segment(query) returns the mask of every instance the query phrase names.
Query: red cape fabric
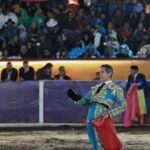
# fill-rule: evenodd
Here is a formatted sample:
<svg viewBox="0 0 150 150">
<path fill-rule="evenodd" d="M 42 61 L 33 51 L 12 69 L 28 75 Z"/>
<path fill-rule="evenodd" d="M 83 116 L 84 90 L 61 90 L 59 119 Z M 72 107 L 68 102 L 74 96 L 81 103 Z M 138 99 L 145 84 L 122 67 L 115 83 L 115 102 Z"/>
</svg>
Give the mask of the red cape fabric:
<svg viewBox="0 0 150 150">
<path fill-rule="evenodd" d="M 117 133 L 115 127 L 113 126 L 113 122 L 111 118 L 105 119 L 105 121 L 102 117 L 98 117 L 96 118 L 95 118 L 92 122 L 94 126 L 95 127 L 101 142 L 105 149 L 106 150 L 120 150 L 122 146 L 122 144 L 118 137 L 117 138 Z"/>
</svg>

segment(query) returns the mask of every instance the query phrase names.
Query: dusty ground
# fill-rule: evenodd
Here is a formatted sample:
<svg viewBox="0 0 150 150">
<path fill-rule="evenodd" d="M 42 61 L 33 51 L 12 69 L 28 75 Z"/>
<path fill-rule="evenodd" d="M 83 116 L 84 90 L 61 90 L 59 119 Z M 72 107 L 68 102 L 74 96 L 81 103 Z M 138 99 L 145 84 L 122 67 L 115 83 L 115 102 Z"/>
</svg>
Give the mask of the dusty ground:
<svg viewBox="0 0 150 150">
<path fill-rule="evenodd" d="M 85 130 L 69 129 L 71 130 L 62 130 L 54 131 L 50 130 L 46 131 L 32 131 L 6 132 L 0 132 L 0 150 L 92 150 L 92 149 L 88 141 L 88 138 Z M 124 146 L 123 150 L 150 150 L 150 133 L 149 131 L 141 130 L 142 131 L 125 132 L 121 132 L 118 134 L 124 144 Z"/>
</svg>

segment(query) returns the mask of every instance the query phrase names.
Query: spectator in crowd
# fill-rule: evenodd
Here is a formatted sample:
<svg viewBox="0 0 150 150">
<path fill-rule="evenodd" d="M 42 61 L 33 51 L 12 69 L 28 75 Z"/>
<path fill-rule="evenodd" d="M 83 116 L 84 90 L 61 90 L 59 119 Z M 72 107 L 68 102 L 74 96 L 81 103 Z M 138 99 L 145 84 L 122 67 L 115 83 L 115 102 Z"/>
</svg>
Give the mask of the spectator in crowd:
<svg viewBox="0 0 150 150">
<path fill-rule="evenodd" d="M 68 53 L 68 49 L 66 47 L 62 47 L 61 50 L 60 48 L 56 54 L 56 58 L 59 59 L 63 59 L 67 58 Z"/>
<path fill-rule="evenodd" d="M 30 16 L 28 11 L 22 8 L 20 10 L 20 14 L 18 20 L 18 25 L 22 25 L 21 24 L 25 26 L 25 27 L 27 30 L 30 26 L 32 21 L 32 17 Z M 31 30 L 29 30 L 28 33 L 31 33 L 29 31 Z"/>
<path fill-rule="evenodd" d="M 116 30 L 117 30 L 121 28 L 124 22 L 124 11 L 123 13 L 122 9 L 118 8 L 119 9 L 116 9 L 113 15 L 112 19 L 112 23 L 113 23 Z"/>
<path fill-rule="evenodd" d="M 78 22 L 77 26 L 78 24 L 78 29 L 81 31 L 83 31 L 86 25 L 85 14 L 84 9 L 80 9 L 78 12 L 78 14 L 76 18 L 77 18 L 77 24 Z"/>
<path fill-rule="evenodd" d="M 104 52 L 103 41 L 104 43 L 103 36 L 103 35 L 99 30 L 98 26 L 92 26 L 91 28 L 91 32 L 93 36 L 94 40 L 93 44 L 96 49 L 98 49 L 98 50 L 100 53 L 101 54 L 105 53 Z"/>
<path fill-rule="evenodd" d="M 91 47 L 87 47 L 87 49 L 80 57 L 87 59 L 90 58 L 99 58 L 100 54 L 99 53 L 95 48 Z M 89 46 L 90 46 L 90 45 L 89 44 Z"/>
<path fill-rule="evenodd" d="M 111 31 L 113 32 L 109 33 L 107 42 L 105 44 L 105 57 L 115 57 L 119 52 L 120 44 L 117 37 L 116 32 Z"/>
<path fill-rule="evenodd" d="M 109 20 L 107 27 L 108 36 L 109 34 L 113 34 L 117 35 L 117 32 L 115 31 L 114 24 L 110 21 Z"/>
<path fill-rule="evenodd" d="M 40 29 L 38 27 L 37 23 L 33 20 L 29 28 L 28 29 L 29 34 L 28 35 L 29 39 L 30 39 L 36 42 L 38 38 L 38 34 L 40 33 Z"/>
<path fill-rule="evenodd" d="M 119 52 L 116 56 L 116 58 L 129 58 L 129 55 L 127 54 L 125 49 L 123 48 L 121 48 L 120 53 Z"/>
<path fill-rule="evenodd" d="M 8 45 L 6 49 L 7 57 L 14 57 L 15 55 L 15 57 L 19 56 L 20 45 L 20 41 L 18 36 L 16 33 L 10 40 L 8 43 Z"/>
<path fill-rule="evenodd" d="M 44 32 L 42 32 L 39 34 L 39 39 L 38 39 L 39 40 L 37 43 L 39 43 L 39 50 L 41 51 L 39 52 L 39 58 L 41 58 L 41 57 L 43 58 L 44 57 L 46 56 L 47 58 L 51 58 L 52 56 L 49 56 L 49 54 L 47 54 L 47 53 L 50 53 L 50 55 L 52 55 L 53 52 L 53 46 L 51 41 L 51 39 L 48 39 L 46 38 L 46 34 Z M 45 53 L 45 49 L 47 52 L 46 52 L 46 55 L 44 54 Z M 47 51 L 47 50 L 49 50 Z M 48 51 L 49 51 L 49 52 Z M 48 57 L 47 56 L 48 56 Z"/>
<path fill-rule="evenodd" d="M 22 4 L 22 8 L 26 10 L 31 17 L 34 17 L 34 15 L 37 9 L 37 5 L 35 1 L 35 3 L 25 2 L 23 3 Z"/>
<path fill-rule="evenodd" d="M 65 28 L 69 30 L 76 30 L 78 27 L 78 22 L 76 18 L 75 13 L 72 11 L 70 9 L 67 15 L 66 22 L 66 27 Z"/>
<path fill-rule="evenodd" d="M 96 10 L 95 12 L 94 8 L 90 7 L 92 8 L 88 8 L 90 9 L 89 14 L 88 13 L 85 17 L 86 25 L 93 26 L 94 26 L 97 19 Z"/>
<path fill-rule="evenodd" d="M 123 43 L 127 44 L 132 50 L 134 55 L 136 55 L 137 51 L 146 44 L 150 44 L 150 42 L 143 40 L 143 35 L 145 37 L 145 32 L 149 32 L 150 26 L 149 12 L 144 9 L 148 2 L 149 1 L 131 0 L 124 0 L 126 1 L 118 0 L 90 0 L 82 1 L 84 0 L 66 2 L 68 1 L 59 1 L 52 0 L 47 2 L 39 3 L 37 1 L 33 3 L 21 1 L 4 1 L 0 3 L 0 36 L 4 39 L 6 44 L 3 50 L 7 49 L 2 54 L 4 58 L 13 57 L 8 53 L 7 47 L 10 46 L 11 41 L 15 35 L 19 34 L 19 40 L 17 43 L 20 45 L 24 44 L 28 45 L 30 52 L 26 54 L 25 58 L 42 58 L 43 52 L 41 51 L 45 49 L 50 50 L 50 58 L 59 58 L 57 54 L 61 52 L 64 56 L 60 58 L 63 58 L 69 54 L 72 49 L 76 48 L 76 44 L 82 41 L 86 44 L 91 42 L 101 55 L 97 57 L 107 57 L 104 55 L 108 52 L 104 45 L 104 42 L 109 42 L 109 35 L 115 32 L 119 45 Z M 82 36 L 85 32 L 90 33 L 91 31 L 90 39 L 82 38 Z M 93 54 L 88 54 L 96 51 L 89 51 L 85 58 L 92 58 Z M 109 47 L 110 51 L 109 52 L 110 57 L 115 57 L 111 55 L 113 48 Z M 72 3 L 76 2 L 75 6 L 72 7 Z M 80 59 L 81 58 L 85 57 L 85 55 L 81 55 Z M 46 35 L 40 35 L 44 33 Z M 43 36 L 42 38 L 39 36 Z"/>
<path fill-rule="evenodd" d="M 21 26 L 20 24 L 18 28 L 19 32 L 18 30 L 19 34 L 19 39 L 21 43 L 26 43 L 27 41 L 27 32 L 25 27 L 23 27 L 25 26 L 21 24 Z"/>
<path fill-rule="evenodd" d="M 34 80 L 34 68 L 30 66 L 29 65 L 28 61 L 24 61 L 23 64 L 23 65 L 19 70 L 19 80 L 22 81 L 30 80 Z"/>
<path fill-rule="evenodd" d="M 38 28 L 39 28 L 43 27 L 46 21 L 46 17 L 43 11 L 40 7 L 40 4 L 38 3 L 36 3 L 37 7 L 36 5 L 37 8 L 34 14 L 33 21 L 35 21 L 37 24 Z"/>
<path fill-rule="evenodd" d="M 149 42 L 150 40 L 150 31 L 148 32 L 149 31 L 145 31 L 143 34 L 141 41 L 140 40 L 138 51 L 140 47 L 141 49 L 142 46 L 150 44 Z"/>
<path fill-rule="evenodd" d="M 52 58 L 52 55 L 50 50 L 48 49 L 43 49 L 42 52 L 42 58 L 44 59 L 48 59 Z"/>
<path fill-rule="evenodd" d="M 147 28 L 148 28 L 150 23 L 150 18 L 149 20 L 147 13 L 146 15 L 145 11 L 143 11 L 139 14 L 140 16 L 139 17 L 139 21 L 142 22 L 144 27 Z"/>
<path fill-rule="evenodd" d="M 101 12 L 100 13 L 100 18 L 102 22 L 104 27 L 107 27 L 108 23 L 108 18 L 107 14 L 103 11 Z"/>
<path fill-rule="evenodd" d="M 10 62 L 8 62 L 5 69 L 2 70 L 1 75 L 1 80 L 4 81 L 16 81 L 18 76 L 18 72 L 17 69 L 13 68 L 12 63 Z"/>
<path fill-rule="evenodd" d="M 127 20 L 129 22 L 131 27 L 132 27 L 132 30 L 136 30 L 134 29 L 136 28 L 138 23 L 139 23 L 139 18 L 137 13 L 132 11 L 126 16 L 125 20 L 126 18 L 126 22 Z"/>
<path fill-rule="evenodd" d="M 145 45 L 142 47 L 140 49 L 137 53 L 136 56 L 140 58 L 150 58 L 150 44 L 146 44 L 148 45 Z"/>
<path fill-rule="evenodd" d="M 20 1 L 18 0 L 11 0 L 12 2 L 11 7 L 12 5 L 12 11 L 18 16 L 19 16 L 20 10 Z"/>
<path fill-rule="evenodd" d="M 21 58 L 26 59 L 26 58 L 30 58 L 31 56 L 29 53 L 29 49 L 27 45 L 26 44 L 22 44 L 21 46 L 20 44 L 20 54 Z"/>
<path fill-rule="evenodd" d="M 37 80 L 53 80 L 52 75 L 52 70 L 53 64 L 49 63 L 47 63 L 44 67 L 40 68 L 37 72 Z"/>
<path fill-rule="evenodd" d="M 120 46 L 120 50 L 119 53 L 115 56 L 118 58 L 129 58 L 130 56 L 130 59 L 133 55 L 132 51 L 130 50 L 127 44 L 123 44 Z"/>
<path fill-rule="evenodd" d="M 46 35 L 47 40 L 51 42 L 53 46 L 53 50 L 55 50 L 57 47 L 57 42 L 58 36 L 62 35 L 62 31 L 60 26 L 58 25 L 58 21 L 56 19 L 52 18 L 51 18 L 47 21 L 46 26 L 44 29 L 44 31 Z M 54 52 L 53 57 L 55 54 Z"/>
<path fill-rule="evenodd" d="M 123 38 L 124 42 L 128 41 L 132 36 L 132 28 L 131 28 L 129 23 L 127 22 L 125 22 L 120 33 L 122 38 Z"/>
<path fill-rule="evenodd" d="M 91 43 L 92 36 L 91 36 L 90 32 L 86 31 L 82 33 L 82 37 L 80 41 L 78 41 L 80 42 L 76 44 L 78 45 L 82 48 L 83 48 L 89 44 Z"/>
<path fill-rule="evenodd" d="M 146 29 L 144 27 L 142 22 L 139 22 L 137 27 L 135 31 L 134 30 L 134 34 L 133 37 L 136 44 L 137 45 L 136 50 L 137 51 L 139 44 L 143 37 L 143 35 L 146 31 Z"/>
<path fill-rule="evenodd" d="M 71 80 L 71 79 L 66 73 L 65 67 L 64 66 L 60 66 L 58 69 L 58 75 L 57 73 L 54 77 L 55 80 Z"/>
<path fill-rule="evenodd" d="M 60 27 L 63 28 L 65 27 L 66 14 L 68 10 L 69 9 L 66 9 L 65 5 L 59 4 L 58 5 L 54 5 L 56 6 L 52 7 L 51 11 L 50 8 L 47 13 L 48 19 L 55 18 L 56 18 L 56 19 L 59 23 Z"/>
<path fill-rule="evenodd" d="M 7 42 L 13 37 L 16 31 L 16 28 L 14 26 L 15 23 L 11 18 L 9 19 L 5 22 L 6 27 L 5 25 L 4 30 L 4 37 Z"/>
<path fill-rule="evenodd" d="M 16 27 L 18 23 L 18 18 L 17 15 L 14 12 L 13 13 L 11 9 L 7 8 L 4 10 L 4 15 L 5 15 L 5 24 L 10 23 L 10 22 L 7 22 L 11 20 L 13 24 L 13 27 Z M 9 25 L 11 25 L 9 24 Z M 10 26 L 9 27 L 10 27 Z"/>
<path fill-rule="evenodd" d="M 51 51 L 53 52 L 53 55 L 57 53 L 57 51 L 61 50 L 65 48 L 68 49 L 69 47 L 69 42 L 67 45 L 66 41 L 67 42 L 66 38 L 64 34 L 59 34 L 59 36 L 58 34 L 55 42 L 56 46 L 55 45 L 55 50 Z"/>
</svg>

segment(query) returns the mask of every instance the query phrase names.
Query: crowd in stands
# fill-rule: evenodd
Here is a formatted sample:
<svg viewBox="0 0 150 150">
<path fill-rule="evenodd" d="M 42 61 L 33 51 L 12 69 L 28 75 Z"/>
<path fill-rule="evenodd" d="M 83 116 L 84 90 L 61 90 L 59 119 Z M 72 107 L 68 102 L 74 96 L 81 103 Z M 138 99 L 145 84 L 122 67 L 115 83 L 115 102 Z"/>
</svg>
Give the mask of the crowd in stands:
<svg viewBox="0 0 150 150">
<path fill-rule="evenodd" d="M 71 77 L 67 75 L 66 70 L 64 66 L 60 66 L 58 69 L 58 73 L 56 75 L 52 76 L 52 72 L 53 64 L 49 63 L 48 63 L 43 67 L 39 69 L 35 72 L 34 68 L 31 66 L 30 66 L 28 61 L 24 61 L 23 64 L 23 66 L 17 70 L 18 69 L 14 68 L 11 62 L 9 62 L 6 64 L 6 68 L 3 69 L 1 73 L 1 81 L 25 81 L 42 80 L 71 80 Z"/>
<path fill-rule="evenodd" d="M 78 0 L 73 4 L 68 2 L 67 0 L 48 0 L 44 2 L 26 2 L 22 0 L 0 0 L 0 58 L 3 59 L 42 59 L 64 59 L 83 58 L 87 59 L 92 58 L 146 58 L 150 57 L 150 5 L 149 0 Z"/>
</svg>

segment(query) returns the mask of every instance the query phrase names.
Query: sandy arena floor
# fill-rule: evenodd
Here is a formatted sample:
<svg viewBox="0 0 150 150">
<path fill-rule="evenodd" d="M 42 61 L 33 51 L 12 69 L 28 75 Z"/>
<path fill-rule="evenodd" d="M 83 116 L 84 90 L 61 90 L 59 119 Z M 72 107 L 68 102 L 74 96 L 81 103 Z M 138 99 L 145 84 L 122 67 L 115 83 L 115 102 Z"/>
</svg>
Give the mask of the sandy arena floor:
<svg viewBox="0 0 150 150">
<path fill-rule="evenodd" d="M 71 130 L 62 130 L 54 131 L 50 130 L 46 131 L 30 131 L 10 132 L 0 132 L 0 150 L 92 150 L 91 146 L 89 143 L 87 135 L 85 130 L 69 129 Z M 150 150 L 150 132 L 148 131 L 140 130 L 142 131 L 125 132 L 121 132 L 118 134 L 124 144 L 124 146 L 123 150 Z"/>
</svg>

